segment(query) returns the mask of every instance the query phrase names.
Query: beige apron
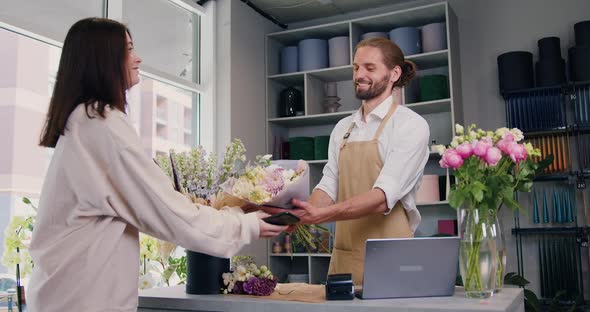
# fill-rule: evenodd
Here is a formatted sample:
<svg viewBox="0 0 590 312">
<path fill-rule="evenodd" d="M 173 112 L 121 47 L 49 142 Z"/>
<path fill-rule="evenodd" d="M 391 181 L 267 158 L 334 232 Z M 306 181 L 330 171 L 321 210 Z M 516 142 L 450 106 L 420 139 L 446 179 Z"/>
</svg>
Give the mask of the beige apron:
<svg viewBox="0 0 590 312">
<path fill-rule="evenodd" d="M 335 240 L 328 274 L 345 273 L 352 273 L 354 285 L 362 285 L 364 267 L 365 245 L 368 238 L 398 238 L 413 237 L 405 210 L 399 201 L 388 215 L 379 214 L 372 214 L 359 219 L 340 221 L 336 222 Z M 383 166 L 383 161 L 379 155 L 378 140 L 384 127 L 395 111 L 396 105 L 392 104 L 387 114 L 382 121 L 372 140 L 366 141 L 347 142 L 351 132 L 354 127 L 354 123 L 350 126 L 340 147 L 338 166 L 338 196 L 337 201 L 341 202 L 354 196 L 371 190 L 379 175 Z"/>
</svg>

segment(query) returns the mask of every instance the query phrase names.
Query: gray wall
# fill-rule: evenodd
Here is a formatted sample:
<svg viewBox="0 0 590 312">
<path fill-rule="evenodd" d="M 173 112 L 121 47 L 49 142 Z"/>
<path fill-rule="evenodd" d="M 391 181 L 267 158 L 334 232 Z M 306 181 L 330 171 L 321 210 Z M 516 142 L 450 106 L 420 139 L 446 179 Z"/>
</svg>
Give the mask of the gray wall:
<svg viewBox="0 0 590 312">
<path fill-rule="evenodd" d="M 265 33 L 280 31 L 280 28 L 261 16 L 241 1 L 231 0 L 217 0 L 217 27 L 218 31 L 217 42 L 217 66 L 219 70 L 217 74 L 217 150 L 220 154 L 225 150 L 225 146 L 234 138 L 240 138 L 246 147 L 248 159 L 255 159 L 256 155 L 265 154 L 266 148 L 265 79 Z M 265 238 L 243 248 L 240 254 L 254 255 L 258 264 L 267 264 L 267 242 Z"/>
</svg>

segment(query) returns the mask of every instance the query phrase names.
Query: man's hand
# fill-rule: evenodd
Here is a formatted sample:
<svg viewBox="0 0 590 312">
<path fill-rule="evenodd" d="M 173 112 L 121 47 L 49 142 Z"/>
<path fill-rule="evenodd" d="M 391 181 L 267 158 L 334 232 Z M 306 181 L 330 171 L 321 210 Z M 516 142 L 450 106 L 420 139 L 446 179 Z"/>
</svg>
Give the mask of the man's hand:
<svg viewBox="0 0 590 312">
<path fill-rule="evenodd" d="M 263 212 L 259 211 L 255 213 L 259 219 L 259 237 L 262 238 L 270 238 L 278 236 L 283 231 L 287 230 L 288 226 L 282 226 L 274 225 L 264 222 L 262 219 L 269 216 L 269 215 Z"/>
<path fill-rule="evenodd" d="M 295 199 L 293 199 L 292 204 L 297 208 L 293 209 L 287 209 L 265 206 L 261 206 L 260 209 L 270 214 L 274 214 L 279 213 L 284 211 L 288 211 L 294 215 L 300 218 L 300 223 L 307 224 L 317 224 L 326 222 L 328 218 L 329 209 L 319 208 L 314 206 L 308 202 Z M 290 227 L 287 231 L 291 230 Z"/>
</svg>

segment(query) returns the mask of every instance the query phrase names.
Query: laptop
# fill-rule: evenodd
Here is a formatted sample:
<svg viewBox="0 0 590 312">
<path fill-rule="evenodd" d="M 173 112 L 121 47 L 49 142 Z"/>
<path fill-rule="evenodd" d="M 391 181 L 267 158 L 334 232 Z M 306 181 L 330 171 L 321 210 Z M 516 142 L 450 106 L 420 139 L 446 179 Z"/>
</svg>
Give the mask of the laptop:
<svg viewBox="0 0 590 312">
<path fill-rule="evenodd" d="M 431 237 L 388 239 L 370 239 L 366 241 L 365 259 L 363 283 L 363 288 L 355 292 L 355 296 L 361 299 L 374 299 L 420 297 L 450 296 L 454 294 L 458 263 L 459 245 L 459 237 Z"/>
</svg>

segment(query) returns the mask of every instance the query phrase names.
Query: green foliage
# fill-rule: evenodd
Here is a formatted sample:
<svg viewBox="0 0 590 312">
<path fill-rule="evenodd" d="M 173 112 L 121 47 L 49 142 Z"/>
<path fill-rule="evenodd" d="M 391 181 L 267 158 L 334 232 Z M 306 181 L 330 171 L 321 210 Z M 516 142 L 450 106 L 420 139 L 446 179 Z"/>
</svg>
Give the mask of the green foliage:
<svg viewBox="0 0 590 312">
<path fill-rule="evenodd" d="M 565 290 L 558 291 L 546 307 L 532 290 L 524 288 L 525 305 L 525 311 L 530 312 L 540 312 L 547 311 L 551 312 L 564 311 L 574 312 L 575 311 L 584 311 L 581 307 L 584 303 L 583 295 L 578 295 L 574 303 L 565 310 L 561 300 L 567 295 Z M 512 285 L 521 287 L 525 287 L 531 283 L 523 277 L 513 272 L 505 274 L 504 281 L 505 285 Z"/>
<path fill-rule="evenodd" d="M 35 221 L 35 215 L 25 217 L 16 215 L 12 217 L 4 233 L 4 250 L 2 256 L 1 263 L 12 270 L 15 270 L 17 264 L 19 264 L 21 278 L 28 276 L 32 272 L 33 264 L 28 248 L 31 239 Z M 23 197 L 22 202 L 30 206 L 33 210 L 37 211 L 37 207 L 26 197 Z"/>
</svg>

